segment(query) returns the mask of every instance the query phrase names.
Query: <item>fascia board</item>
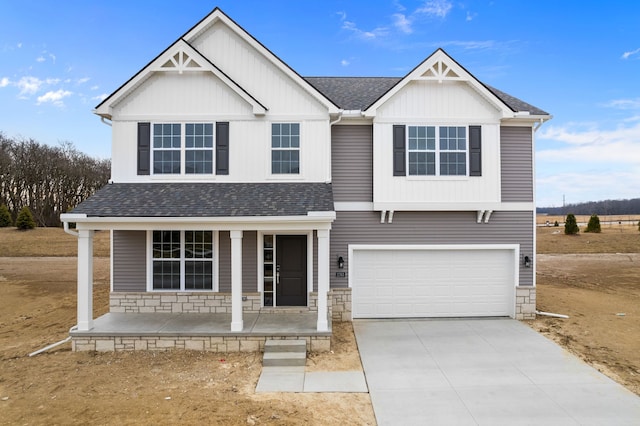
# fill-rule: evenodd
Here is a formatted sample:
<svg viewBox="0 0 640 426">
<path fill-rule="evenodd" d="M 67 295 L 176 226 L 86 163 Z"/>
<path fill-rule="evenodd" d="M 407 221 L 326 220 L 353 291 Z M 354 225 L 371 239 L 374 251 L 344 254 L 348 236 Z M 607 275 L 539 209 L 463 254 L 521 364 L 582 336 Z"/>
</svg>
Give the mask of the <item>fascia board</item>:
<svg viewBox="0 0 640 426">
<path fill-rule="evenodd" d="M 220 9 L 217 8 L 211 13 L 183 35 L 183 39 L 190 43 L 199 35 L 216 22 L 221 21 L 236 33 L 246 42 L 255 49 L 318 101 L 325 106 L 330 114 L 339 114 L 340 108 L 327 98 L 304 79 L 292 68 L 243 28 L 229 17 Z"/>
</svg>

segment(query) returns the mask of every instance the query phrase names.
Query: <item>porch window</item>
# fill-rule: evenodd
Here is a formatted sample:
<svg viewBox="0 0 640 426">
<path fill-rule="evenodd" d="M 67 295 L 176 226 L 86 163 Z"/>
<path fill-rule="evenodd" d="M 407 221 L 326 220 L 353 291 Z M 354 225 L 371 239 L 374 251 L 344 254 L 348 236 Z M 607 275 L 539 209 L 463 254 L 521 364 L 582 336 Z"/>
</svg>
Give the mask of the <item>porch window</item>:
<svg viewBox="0 0 640 426">
<path fill-rule="evenodd" d="M 272 162 L 272 174 L 299 174 L 300 160 L 300 127 L 299 123 L 272 123 L 271 152 Z"/>
<path fill-rule="evenodd" d="M 467 176 L 467 136 L 466 127 L 458 126 L 408 126 L 408 148 L 407 152 L 408 172 L 409 176 Z"/>
<path fill-rule="evenodd" d="M 213 231 L 153 231 L 152 241 L 153 261 L 153 290 L 174 290 L 178 291 L 209 290 L 213 290 Z"/>
</svg>

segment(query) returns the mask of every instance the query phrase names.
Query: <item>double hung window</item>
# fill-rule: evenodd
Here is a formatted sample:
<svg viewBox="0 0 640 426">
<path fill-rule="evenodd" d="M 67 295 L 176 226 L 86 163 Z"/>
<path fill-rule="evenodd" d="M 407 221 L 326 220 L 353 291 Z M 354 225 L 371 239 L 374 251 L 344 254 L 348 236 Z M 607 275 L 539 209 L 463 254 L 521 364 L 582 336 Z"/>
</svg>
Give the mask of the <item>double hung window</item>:
<svg viewBox="0 0 640 426">
<path fill-rule="evenodd" d="M 466 127 L 452 126 L 408 126 L 408 175 L 413 176 L 467 176 L 467 136 Z"/>
<path fill-rule="evenodd" d="M 272 123 L 271 134 L 271 170 L 272 174 L 299 174 L 300 162 L 300 127 L 299 123 Z"/>
<path fill-rule="evenodd" d="M 186 291 L 199 290 L 213 290 L 213 277 L 214 247 L 212 231 L 152 231 L 152 262 L 153 278 L 152 286 L 154 290 L 182 290 Z"/>
<path fill-rule="evenodd" d="M 214 127 L 212 123 L 165 123 L 161 124 L 153 124 L 153 174 L 213 174 L 213 155 Z"/>
</svg>

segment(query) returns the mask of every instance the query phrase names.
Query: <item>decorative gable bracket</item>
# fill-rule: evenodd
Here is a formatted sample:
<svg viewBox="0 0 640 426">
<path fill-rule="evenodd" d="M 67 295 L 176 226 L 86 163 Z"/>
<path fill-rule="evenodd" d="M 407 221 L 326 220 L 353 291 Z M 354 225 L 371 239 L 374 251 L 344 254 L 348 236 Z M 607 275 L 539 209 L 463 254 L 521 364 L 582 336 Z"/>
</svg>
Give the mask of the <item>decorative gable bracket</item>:
<svg viewBox="0 0 640 426">
<path fill-rule="evenodd" d="M 257 116 L 265 115 L 268 109 L 242 87 L 230 78 L 226 74 L 183 39 L 179 39 L 115 92 L 96 107 L 95 113 L 104 118 L 111 119 L 111 113 L 112 107 L 134 90 L 154 73 L 161 72 L 177 72 L 181 75 L 185 72 L 210 72 L 232 90 L 252 107 L 253 114 Z"/>
<path fill-rule="evenodd" d="M 441 60 L 438 60 L 425 70 L 425 72 L 420 76 L 415 78 L 415 80 L 435 80 L 441 83 L 445 80 L 464 81 L 465 79 L 463 78 L 446 63 Z"/>
</svg>

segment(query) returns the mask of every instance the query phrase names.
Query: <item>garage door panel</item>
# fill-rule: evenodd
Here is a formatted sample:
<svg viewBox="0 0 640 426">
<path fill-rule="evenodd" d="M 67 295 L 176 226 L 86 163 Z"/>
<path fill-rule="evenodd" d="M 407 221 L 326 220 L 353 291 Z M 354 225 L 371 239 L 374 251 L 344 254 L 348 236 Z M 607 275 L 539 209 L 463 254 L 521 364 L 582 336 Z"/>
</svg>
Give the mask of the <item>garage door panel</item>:
<svg viewBox="0 0 640 426">
<path fill-rule="evenodd" d="M 353 314 L 355 318 L 379 317 L 409 317 L 504 316 L 512 314 L 514 287 L 514 249 L 476 250 L 449 250 L 445 249 L 431 250 L 362 250 L 354 250 L 350 273 L 352 277 L 353 297 Z"/>
</svg>

